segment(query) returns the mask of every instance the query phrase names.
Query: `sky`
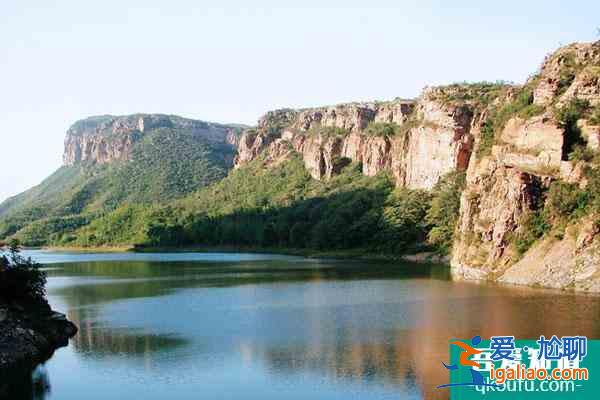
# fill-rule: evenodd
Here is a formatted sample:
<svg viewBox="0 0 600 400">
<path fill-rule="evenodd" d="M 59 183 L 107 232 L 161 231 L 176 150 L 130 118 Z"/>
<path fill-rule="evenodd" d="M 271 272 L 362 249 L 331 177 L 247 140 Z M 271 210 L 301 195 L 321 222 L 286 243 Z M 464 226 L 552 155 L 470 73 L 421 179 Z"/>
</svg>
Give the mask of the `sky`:
<svg viewBox="0 0 600 400">
<path fill-rule="evenodd" d="M 494 1 L 335 1 L 233 0 L 205 1 L 103 0 L 99 1 L 1 0 L 0 11 L 0 201 L 37 184 L 61 165 L 64 136 L 69 126 L 78 119 L 100 114 L 167 113 L 217 122 L 254 124 L 265 111 L 278 108 L 316 106 L 351 101 L 415 97 L 426 86 L 460 81 L 503 80 L 521 83 L 537 69 L 546 54 L 570 42 L 598 40 L 600 1 Z"/>
</svg>

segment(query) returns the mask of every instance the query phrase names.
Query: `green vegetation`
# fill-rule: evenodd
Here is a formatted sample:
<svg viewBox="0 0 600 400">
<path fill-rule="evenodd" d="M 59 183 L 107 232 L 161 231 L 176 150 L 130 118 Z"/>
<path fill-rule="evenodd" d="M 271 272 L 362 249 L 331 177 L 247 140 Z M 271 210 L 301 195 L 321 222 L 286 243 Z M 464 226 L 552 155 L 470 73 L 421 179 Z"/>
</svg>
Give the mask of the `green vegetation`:
<svg viewBox="0 0 600 400">
<path fill-rule="evenodd" d="M 316 251 L 360 250 L 367 253 L 398 255 L 414 251 L 440 248 L 441 253 L 447 252 L 457 218 L 459 193 L 464 181 L 464 174 L 450 174 L 430 193 L 417 190 L 395 189 L 392 177 L 385 174 L 369 177 L 362 175 L 360 165 L 350 164 L 343 168 L 340 174 L 327 181 L 316 181 L 310 177 L 297 155 L 273 168 L 265 168 L 263 160 L 257 159 L 241 169 L 233 171 L 224 179 L 168 206 L 142 206 L 124 205 L 100 216 L 81 228 L 53 236 L 56 244 L 74 246 L 96 246 L 133 245 L 139 247 L 202 246 L 236 246 L 290 249 L 308 249 Z"/>
<path fill-rule="evenodd" d="M 590 113 L 590 116 L 588 120 L 590 124 L 595 125 L 600 125 L 600 105 L 596 105 Z"/>
<path fill-rule="evenodd" d="M 523 254 L 537 240 L 545 235 L 549 235 L 559 238 L 563 237 L 566 226 L 575 222 L 587 215 L 599 214 L 600 210 L 600 171 L 596 168 L 587 171 L 588 184 L 583 190 L 579 185 L 560 181 L 555 181 L 551 183 L 548 189 L 539 194 L 538 201 L 533 210 L 529 212 L 522 218 L 520 230 L 513 235 L 512 241 L 519 254 Z"/>
<path fill-rule="evenodd" d="M 540 114 L 544 111 L 544 107 L 533 104 L 533 90 L 535 79 L 527 85 L 518 90 L 511 101 L 497 106 L 495 105 L 490 107 L 487 118 L 484 122 L 481 131 L 481 137 L 478 150 L 478 156 L 481 157 L 490 154 L 492 146 L 496 143 L 498 138 L 508 121 L 512 118 L 517 116 L 524 119 L 528 119 Z"/>
<path fill-rule="evenodd" d="M 153 215 L 148 224 L 146 244 L 153 246 L 202 244 L 207 245 L 233 245 L 308 248 L 320 250 L 331 250 L 361 247 L 371 251 L 389 253 L 400 252 L 416 245 L 417 240 L 425 236 L 424 218 L 428 202 L 423 202 L 423 192 L 395 191 L 391 178 L 385 174 L 372 178 L 361 175 L 359 166 L 351 165 L 345 168 L 341 174 L 324 183 L 311 179 L 299 158 L 295 158 L 274 169 L 265 169 L 260 162 L 255 162 L 243 169 L 235 171 L 227 178 L 187 199 L 182 201 L 175 207 L 161 210 Z"/>
<path fill-rule="evenodd" d="M 307 132 L 310 135 L 320 135 L 328 137 L 331 136 L 345 136 L 349 133 L 346 129 L 338 127 L 328 126 L 323 126 L 316 124 L 310 128 Z"/>
<path fill-rule="evenodd" d="M 0 299 L 7 302 L 15 301 L 29 303 L 45 303 L 45 297 L 46 273 L 40 269 L 41 265 L 32 261 L 30 258 L 25 258 L 20 255 L 19 243 L 13 240 L 9 245 L 7 250 L 0 252 Z"/>
<path fill-rule="evenodd" d="M 526 215 L 521 222 L 521 231 L 513 236 L 512 241 L 519 255 L 523 255 L 535 242 L 551 229 L 551 224 L 550 226 L 545 215 L 542 210 L 536 210 Z"/>
<path fill-rule="evenodd" d="M 581 70 L 582 66 L 578 65 L 576 61 L 576 55 L 572 52 L 568 52 L 568 53 L 560 55 L 561 59 L 561 64 L 559 72 L 558 89 L 556 97 L 558 97 L 564 93 L 568 88 L 576 77 L 577 73 Z"/>
<path fill-rule="evenodd" d="M 367 135 L 387 137 L 393 136 L 401 132 L 401 126 L 397 124 L 393 123 L 370 122 L 364 131 Z"/>
<path fill-rule="evenodd" d="M 28 246 L 39 246 L 51 243 L 65 244 L 75 239 L 71 233 L 95 219 L 128 204 L 159 204 L 183 197 L 224 177 L 231 166 L 234 150 L 230 145 L 211 143 L 189 130 L 162 127 L 146 131 L 142 139 L 134 145 L 131 162 L 115 162 L 108 165 L 88 165 L 82 164 L 61 167 L 41 184 L 5 202 L 0 205 L 0 240 L 15 236 Z"/>
<path fill-rule="evenodd" d="M 508 89 L 513 86 L 509 83 L 504 81 L 491 82 L 483 81 L 481 82 L 460 82 L 445 86 L 437 87 L 436 94 L 437 99 L 448 105 L 461 105 L 467 103 L 480 107 L 484 107 L 489 105 L 499 98 L 505 95 Z"/>
<path fill-rule="evenodd" d="M 581 131 L 576 122 L 585 115 L 589 109 L 589 102 L 585 100 L 576 99 L 572 100 L 563 107 L 555 109 L 555 117 L 565 132 L 562 153 L 564 159 L 571 159 L 586 158 L 589 156 L 580 148 L 585 146 L 585 142 L 581 135 Z"/>
<path fill-rule="evenodd" d="M 436 185 L 433 190 L 433 197 L 431 202 L 431 206 L 427 213 L 426 222 L 432 227 L 428 234 L 428 241 L 440 252 L 444 254 L 448 254 L 452 247 L 455 229 L 459 214 L 461 193 L 465 186 L 466 181 L 464 172 L 452 172 L 443 177 Z"/>
</svg>

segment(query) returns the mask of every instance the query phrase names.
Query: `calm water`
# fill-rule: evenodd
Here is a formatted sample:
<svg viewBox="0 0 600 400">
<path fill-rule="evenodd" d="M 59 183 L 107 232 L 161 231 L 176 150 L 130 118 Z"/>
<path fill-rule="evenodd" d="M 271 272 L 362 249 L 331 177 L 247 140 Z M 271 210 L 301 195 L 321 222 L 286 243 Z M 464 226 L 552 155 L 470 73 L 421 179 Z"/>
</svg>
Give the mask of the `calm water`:
<svg viewBox="0 0 600 400">
<path fill-rule="evenodd" d="M 76 337 L 35 372 L 37 398 L 52 399 L 346 399 L 398 399 L 447 398 L 447 393 L 434 387 L 449 380 L 440 362 L 447 359 L 448 338 L 508 334 L 523 338 L 551 335 L 580 334 L 600 338 L 600 297 L 566 294 L 550 291 L 450 282 L 447 268 L 418 265 L 320 261 L 295 257 L 243 254 L 72 254 L 29 252 L 36 259 L 47 264 L 49 275 L 49 299 L 55 309 L 65 312 L 81 329 Z"/>
</svg>

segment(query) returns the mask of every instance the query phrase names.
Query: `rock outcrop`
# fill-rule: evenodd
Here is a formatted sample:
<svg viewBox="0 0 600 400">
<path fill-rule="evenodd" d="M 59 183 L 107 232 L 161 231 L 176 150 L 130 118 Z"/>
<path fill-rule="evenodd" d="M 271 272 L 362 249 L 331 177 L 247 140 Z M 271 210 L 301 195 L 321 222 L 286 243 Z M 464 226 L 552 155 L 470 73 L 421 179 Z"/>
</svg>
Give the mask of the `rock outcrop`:
<svg viewBox="0 0 600 400">
<path fill-rule="evenodd" d="M 470 130 L 474 109 L 467 105 L 456 106 L 445 104 L 439 99 L 439 89 L 430 88 L 416 101 L 402 100 L 374 103 L 354 103 L 300 110 L 281 110 L 268 113 L 259 121 L 258 128 L 246 131 L 241 137 L 235 164 L 237 168 L 256 158 L 265 151 L 273 153 L 271 146 L 280 147 L 282 141 L 288 142 L 291 147 L 303 157 L 306 168 L 314 179 L 328 179 L 339 171 L 341 167 L 351 161 L 361 163 L 363 174 L 373 176 L 383 171 L 389 171 L 396 179 L 397 185 L 402 187 L 431 189 L 441 176 L 455 169 L 466 169 L 471 153 L 473 141 Z M 396 133 L 391 135 L 379 135 L 370 130 L 371 124 L 388 124 L 396 128 Z"/>
<path fill-rule="evenodd" d="M 299 154 L 311 176 L 319 180 L 329 179 L 350 161 L 361 163 L 363 175 L 372 176 L 382 172 L 391 173 L 398 187 L 414 189 L 431 189 L 448 171 L 466 170 L 466 188 L 462 194 L 451 262 L 453 276 L 460 279 L 497 281 L 506 283 L 600 291 L 600 268 L 595 249 L 600 246 L 599 231 L 593 217 L 571 223 L 562 238 L 536 237 L 524 255 L 516 247 L 514 239 L 525 232 L 527 219 L 544 207 L 547 193 L 555 182 L 564 182 L 584 189 L 588 183 L 586 171 L 594 167 L 589 153 L 600 149 L 600 42 L 565 46 L 546 59 L 540 71 L 521 86 L 481 83 L 427 88 L 415 101 L 398 100 L 376 103 L 354 103 L 298 110 L 280 110 L 267 113 L 259 122 L 257 128 L 243 132 L 235 162 L 236 168 L 265 155 L 266 167 L 274 166 L 294 152 Z M 569 159 L 574 149 L 583 146 L 579 160 Z M 573 122 L 573 114 L 586 110 Z"/>
<path fill-rule="evenodd" d="M 47 360 L 56 349 L 68 344 L 68 340 L 77 333 L 77 327 L 66 319 L 65 315 L 52 311 L 47 303 L 42 304 L 28 305 L 6 303 L 0 300 L 0 376 L 17 367 L 25 369 L 31 368 L 40 362 Z M 0 380 L 0 397 L 2 394 L 2 380 Z"/>
<path fill-rule="evenodd" d="M 572 141 L 583 140 L 588 149 L 594 151 L 599 148 L 600 129 L 585 119 L 577 121 L 577 132 L 555 119 L 556 112 L 575 100 L 591 109 L 600 103 L 598 80 L 600 76 L 600 42 L 589 44 L 574 44 L 560 49 L 546 59 L 539 73 L 528 81 L 525 87 L 532 88 L 534 109 L 539 115 L 514 116 L 506 122 L 490 152 L 471 157 L 467 173 L 467 186 L 461 197 L 461 205 L 451 264 L 453 278 L 472 280 L 490 280 L 506 283 L 600 292 L 599 231 L 592 214 L 567 226 L 563 234 L 548 234 L 541 237 L 523 254 L 519 254 L 513 240 L 529 228 L 525 225 L 528 217 L 543 209 L 546 199 L 545 194 L 554 181 L 575 184 L 582 188 L 586 185 L 585 170 L 590 168 L 587 161 L 568 161 L 568 152 L 572 150 Z M 581 139 L 573 138 L 574 133 L 581 135 Z M 473 132 L 477 142 L 480 134 Z"/>
<path fill-rule="evenodd" d="M 66 135 L 63 158 L 64 165 L 72 165 L 77 163 L 104 164 L 116 161 L 125 161 L 130 159 L 134 145 L 147 132 L 160 129 L 171 129 L 187 132 L 211 143 L 221 143 L 236 146 L 238 141 L 237 127 L 211 123 L 168 115 L 152 114 L 136 114 L 127 116 L 101 116 L 88 118 L 77 122 L 71 126 Z"/>
</svg>

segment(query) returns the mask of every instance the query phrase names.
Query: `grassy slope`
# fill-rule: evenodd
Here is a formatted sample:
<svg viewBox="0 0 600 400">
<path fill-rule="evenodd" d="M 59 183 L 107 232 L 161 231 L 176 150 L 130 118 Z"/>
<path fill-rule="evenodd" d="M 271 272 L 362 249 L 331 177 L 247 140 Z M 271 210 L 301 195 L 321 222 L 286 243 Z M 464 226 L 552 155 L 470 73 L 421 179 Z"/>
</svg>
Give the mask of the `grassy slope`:
<svg viewBox="0 0 600 400">
<path fill-rule="evenodd" d="M 29 245 L 42 245 L 56 240 L 66 232 L 71 231 L 87 223 L 91 220 L 124 204 L 158 203 L 176 199 L 224 177 L 230 167 L 233 150 L 230 146 L 210 144 L 186 131 L 163 128 L 147 132 L 142 140 L 134 146 L 133 161 L 101 166 L 63 166 L 39 185 L 0 204 L 0 240 L 14 234 Z"/>
<path fill-rule="evenodd" d="M 154 247 L 167 246 L 202 246 L 240 248 L 296 249 L 295 251 L 312 254 L 326 252 L 330 254 L 346 254 L 350 251 L 373 254 L 398 254 L 421 250 L 426 236 L 433 224 L 426 223 L 430 195 L 424 192 L 395 189 L 391 177 L 383 173 L 375 177 L 362 176 L 358 165 L 350 165 L 341 174 L 326 182 L 312 180 L 297 156 L 278 165 L 266 168 L 261 160 L 256 160 L 241 169 L 233 171 L 223 180 L 164 207 L 124 206 L 93 221 L 67 238 L 63 237 L 62 244 L 72 246 L 90 246 L 141 245 Z"/>
</svg>

